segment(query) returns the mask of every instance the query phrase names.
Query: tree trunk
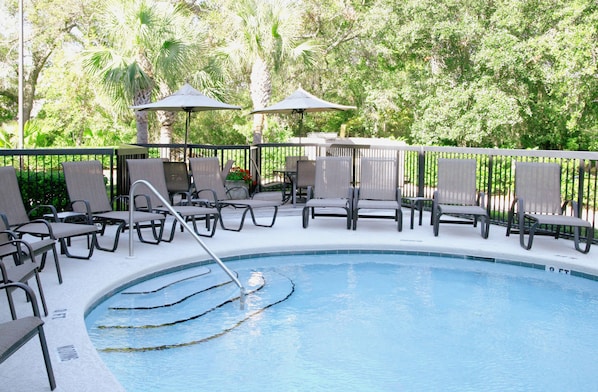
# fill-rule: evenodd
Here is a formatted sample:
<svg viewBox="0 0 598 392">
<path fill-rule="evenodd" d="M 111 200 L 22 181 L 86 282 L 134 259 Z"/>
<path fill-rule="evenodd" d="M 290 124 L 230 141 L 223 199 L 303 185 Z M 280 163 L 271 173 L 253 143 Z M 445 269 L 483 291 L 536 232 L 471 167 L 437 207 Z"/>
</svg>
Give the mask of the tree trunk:
<svg viewBox="0 0 598 392">
<path fill-rule="evenodd" d="M 257 57 L 253 64 L 250 79 L 250 93 L 254 109 L 260 109 L 266 107 L 271 97 L 271 76 L 268 67 L 265 61 L 259 57 Z M 253 144 L 258 144 L 263 141 L 262 137 L 263 135 L 265 119 L 263 114 L 255 114 L 253 121 Z"/>
<path fill-rule="evenodd" d="M 136 111 L 135 114 L 136 118 L 137 140 L 137 144 L 146 144 L 149 142 L 148 129 L 148 115 L 147 111 Z M 151 92 L 151 88 L 141 90 L 137 91 L 134 98 L 134 106 L 145 104 L 150 102 Z"/>
</svg>

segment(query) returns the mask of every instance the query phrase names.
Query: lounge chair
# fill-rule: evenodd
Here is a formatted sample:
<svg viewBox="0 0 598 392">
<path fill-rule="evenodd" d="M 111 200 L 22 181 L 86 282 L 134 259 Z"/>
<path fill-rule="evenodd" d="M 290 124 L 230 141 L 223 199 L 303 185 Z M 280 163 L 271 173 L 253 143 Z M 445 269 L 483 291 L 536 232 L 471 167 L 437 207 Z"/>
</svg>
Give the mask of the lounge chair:
<svg viewBox="0 0 598 392">
<path fill-rule="evenodd" d="M 176 162 L 166 161 L 163 162 L 165 175 L 166 184 L 171 204 L 187 205 L 191 203 L 191 194 L 192 192 L 190 179 L 187 168 L 187 164 L 184 162 Z"/>
<path fill-rule="evenodd" d="M 476 190 L 476 161 L 472 159 L 442 159 L 438 160 L 438 184 L 433 196 L 433 208 L 432 215 L 434 235 L 438 236 L 440 223 L 472 223 L 475 228 L 479 219 L 481 228 L 481 235 L 484 239 L 488 238 L 489 230 L 489 217 L 485 205 L 485 194 Z M 441 220 L 442 214 L 465 219 L 454 220 Z"/>
<path fill-rule="evenodd" d="M 39 269 L 40 273 L 43 270 L 48 252 L 51 252 L 53 256 L 59 283 L 61 285 L 63 281 L 56 246 L 56 240 L 49 238 L 45 239 L 31 240 L 27 240 L 28 246 L 36 257 L 42 256 Z M 12 240 L 16 240 L 20 239 L 20 235 L 9 229 L 8 219 L 5 214 L 0 214 L 0 242 L 5 243 Z M 16 245 L 6 244 L 0 247 L 0 259 L 8 255 L 15 255 Z"/>
<path fill-rule="evenodd" d="M 360 185 L 355 192 L 355 210 L 353 216 L 353 229 L 355 230 L 357 226 L 357 222 L 360 217 L 383 218 L 390 218 L 397 221 L 397 231 L 402 231 L 401 191 L 398 185 L 397 161 L 394 159 L 389 159 L 367 158 L 365 157 L 361 159 L 361 166 Z M 394 212 L 392 216 L 376 214 L 377 215 L 359 215 L 361 209 L 366 210 L 386 210 Z"/>
<path fill-rule="evenodd" d="M 169 200 L 165 177 L 163 161 L 160 159 L 127 159 L 127 166 L 131 184 L 139 180 L 146 180 L 152 185 L 165 200 Z M 204 207 L 193 205 L 178 205 L 172 207 L 186 222 L 191 221 L 196 234 L 206 237 L 212 237 L 215 233 L 218 220 L 220 216 L 219 211 L 214 208 Z M 141 184 L 138 189 L 138 194 L 135 198 L 135 203 L 136 207 L 141 209 L 164 214 L 170 214 L 170 212 L 158 197 L 145 186 Z M 174 218 L 169 238 L 163 240 L 170 243 L 173 240 L 177 225 L 177 220 Z M 205 225 L 208 230 L 207 234 L 199 231 L 197 225 L 197 220 L 205 220 Z M 213 218 L 213 224 L 210 223 Z"/>
<path fill-rule="evenodd" d="M 7 284 L 0 284 L 0 290 L 15 290 L 19 289 L 24 291 L 32 307 L 32 316 L 17 318 L 14 314 L 11 321 L 0 323 L 0 363 L 6 361 L 11 355 L 15 353 L 35 336 L 39 336 L 39 338 L 51 391 L 56 388 L 55 378 L 53 373 L 52 366 L 43 328 L 44 323 L 40 316 L 39 310 L 34 292 L 30 287 L 25 284 L 19 283 L 11 283 Z M 24 372 L 23 377 L 31 378 L 33 376 L 25 362 L 23 368 Z M 4 386 L 9 389 L 11 388 L 3 382 Z"/>
<path fill-rule="evenodd" d="M 290 198 L 295 200 L 295 196 L 293 193 L 296 189 L 295 183 L 297 174 L 297 165 L 298 161 L 303 160 L 308 160 L 308 156 L 285 156 L 285 165 L 283 182 L 284 188 L 283 199 L 288 201 Z"/>
<path fill-rule="evenodd" d="M 315 186 L 315 175 L 316 171 L 315 164 L 315 160 L 301 160 L 297 162 L 297 170 L 295 178 L 293 182 L 292 189 L 292 197 L 293 207 L 296 207 L 297 196 L 302 196 L 302 190 L 305 190 L 307 194 L 307 189 Z"/>
<path fill-rule="evenodd" d="M 235 228 L 226 227 L 222 218 L 220 221 L 221 227 L 225 230 L 238 231 L 242 230 L 247 213 L 249 212 L 254 225 L 264 227 L 272 227 L 275 222 L 278 210 L 279 203 L 267 200 L 248 199 L 231 199 L 220 177 L 220 171 L 218 159 L 214 158 L 190 158 L 189 162 L 198 197 L 204 199 L 208 199 L 210 204 L 219 210 L 221 216 L 223 207 L 230 207 L 243 210 L 240 224 Z M 265 224 L 258 223 L 255 216 L 254 209 L 262 208 L 273 209 L 272 222 Z"/>
<path fill-rule="evenodd" d="M 58 240 L 61 245 L 61 250 L 68 258 L 89 259 L 93 254 L 96 242 L 96 234 L 98 230 L 94 224 L 60 222 L 55 207 L 48 205 L 37 206 L 30 212 L 48 210 L 53 218 L 52 222 L 42 219 L 30 220 L 24 205 L 20 192 L 14 167 L 9 166 L 7 167 L 0 167 L 0 183 L 2 183 L 2 187 L 0 187 L 0 211 L 6 215 L 10 228 L 20 234 L 29 234 L 38 237 Z M 87 255 L 75 255 L 70 252 L 68 248 L 69 239 L 80 236 L 86 236 L 88 240 L 87 245 L 88 251 Z"/>
<path fill-rule="evenodd" d="M 351 229 L 353 206 L 353 197 L 354 189 L 351 183 L 351 157 L 318 157 L 316 160 L 316 169 L 315 184 L 314 188 L 308 189 L 308 199 L 303 209 L 302 214 L 303 228 L 307 228 L 309 223 L 309 216 L 311 211 L 311 218 L 314 219 L 316 215 L 316 209 L 321 210 L 344 210 L 347 221 L 347 229 Z M 327 213 L 318 215 L 338 216 L 338 214 L 331 215 Z"/>
<path fill-rule="evenodd" d="M 101 161 L 92 160 L 90 161 L 64 162 L 62 164 L 72 210 L 86 215 L 90 221 L 101 224 L 100 234 L 104 236 L 106 225 L 118 224 L 113 244 L 108 247 L 101 246 L 99 240 L 95 242 L 98 249 L 113 252 L 118 248 L 120 233 L 128 229 L 131 230 L 129 211 L 114 211 L 107 194 L 104 179 Z M 133 217 L 133 225 L 141 242 L 153 244 L 158 244 L 163 234 L 165 218 L 163 214 L 138 211 L 135 211 Z M 152 230 L 153 241 L 144 239 L 141 229 L 141 223 L 147 223 Z M 128 199 L 128 196 L 120 196 L 120 198 Z"/>
<path fill-rule="evenodd" d="M 0 263 L 1 283 L 5 284 L 18 282 L 27 284 L 31 278 L 35 278 L 45 314 L 47 316 L 48 312 L 40 278 L 38 272 L 40 267 L 35 258 L 35 252 L 27 241 L 19 239 L 13 239 L 11 231 L 0 231 Z M 11 293 L 12 289 L 7 289 L 7 297 L 12 317 L 17 318 Z M 10 256 L 10 261 L 4 259 L 6 256 Z"/>
<path fill-rule="evenodd" d="M 560 226 L 569 226 L 573 228 L 575 249 L 583 253 L 589 252 L 593 238 L 594 229 L 591 223 L 579 217 L 579 205 L 574 201 L 566 201 L 561 205 L 561 166 L 555 163 L 519 162 L 515 163 L 515 197 L 509 210 L 506 236 L 510 235 L 515 216 L 518 216 L 517 222 L 520 238 L 520 245 L 527 250 L 531 249 L 536 231 L 543 225 L 552 225 L 557 226 L 555 238 L 558 239 Z M 580 231 L 582 227 L 586 229 L 587 240 L 584 249 L 580 245 Z M 565 215 L 567 204 L 571 204 L 572 215 Z M 528 233 L 528 242 L 524 241 L 526 229 Z"/>
</svg>

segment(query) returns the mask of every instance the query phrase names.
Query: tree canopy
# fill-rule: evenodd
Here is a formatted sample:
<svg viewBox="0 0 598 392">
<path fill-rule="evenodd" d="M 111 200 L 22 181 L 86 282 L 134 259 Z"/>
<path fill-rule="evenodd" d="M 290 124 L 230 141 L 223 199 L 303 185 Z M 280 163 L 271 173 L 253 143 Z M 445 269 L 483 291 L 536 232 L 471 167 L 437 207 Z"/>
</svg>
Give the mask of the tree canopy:
<svg viewBox="0 0 598 392">
<path fill-rule="evenodd" d="M 384 137 L 403 140 L 411 144 L 583 150 L 598 150 L 598 3 L 594 0 L 343 0 L 163 0 L 36 0 L 24 0 L 25 42 L 25 146 L 96 146 L 135 142 L 182 142 L 185 120 L 180 113 L 136 114 L 129 106 L 161 99 L 188 82 L 208 96 L 245 108 L 240 112 L 204 112 L 192 118 L 189 141 L 196 143 L 231 144 L 284 141 L 298 131 L 296 116 L 249 116 L 249 111 L 274 103 L 300 87 L 328 101 L 357 106 L 356 110 L 306 116 L 302 127 L 306 131 L 343 132 L 347 136 Z M 0 15 L 7 26 L 0 35 L 0 147 L 16 147 L 18 80 L 18 1 L 7 0 L 0 5 Z"/>
</svg>

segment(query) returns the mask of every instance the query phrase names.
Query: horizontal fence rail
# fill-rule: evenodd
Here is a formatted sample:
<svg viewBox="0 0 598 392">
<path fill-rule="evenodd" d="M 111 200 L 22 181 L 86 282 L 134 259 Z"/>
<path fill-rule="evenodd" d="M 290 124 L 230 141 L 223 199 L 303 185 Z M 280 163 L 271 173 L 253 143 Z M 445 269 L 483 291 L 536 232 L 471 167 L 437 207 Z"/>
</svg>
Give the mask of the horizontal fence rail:
<svg viewBox="0 0 598 392">
<path fill-rule="evenodd" d="M 598 152 L 519 150 L 388 145 L 360 145 L 348 143 L 316 144 L 273 143 L 248 146 L 221 146 L 188 144 L 188 157 L 183 157 L 184 144 L 150 144 L 121 146 L 117 148 L 0 150 L 0 157 L 3 166 L 14 166 L 19 174 L 21 184 L 47 183 L 39 189 L 47 190 L 43 197 L 34 197 L 30 189 L 22 190 L 26 207 L 36 203 L 55 204 L 61 209 L 68 208 L 68 200 L 60 163 L 64 161 L 89 160 L 96 159 L 103 163 L 109 197 L 129 193 L 129 182 L 126 167 L 126 159 L 157 158 L 174 161 L 183 161 L 190 157 L 217 157 L 222 167 L 232 158 L 234 165 L 250 172 L 257 191 L 278 190 L 275 186 L 283 180 L 277 171 L 285 167 L 285 156 L 305 156 L 311 159 L 322 156 L 350 156 L 353 163 L 353 185 L 360 186 L 360 161 L 362 157 L 376 157 L 397 159 L 399 184 L 403 197 L 432 197 L 437 183 L 437 159 L 442 158 L 468 158 L 477 160 L 477 188 L 486 194 L 489 213 L 493 224 L 506 225 L 508 212 L 514 197 L 514 166 L 517 161 L 552 162 L 561 165 L 561 199 L 578 201 L 581 217 L 595 224 L 598 201 Z M 565 231 L 564 236 L 570 236 L 571 232 Z M 115 206 L 125 210 L 127 206 Z"/>
</svg>

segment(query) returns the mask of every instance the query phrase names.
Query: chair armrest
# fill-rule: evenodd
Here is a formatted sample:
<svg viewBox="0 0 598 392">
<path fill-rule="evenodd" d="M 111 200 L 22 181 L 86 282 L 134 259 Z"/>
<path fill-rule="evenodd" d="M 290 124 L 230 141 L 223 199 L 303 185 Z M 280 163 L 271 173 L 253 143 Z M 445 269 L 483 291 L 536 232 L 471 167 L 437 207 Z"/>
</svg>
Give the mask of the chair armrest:
<svg viewBox="0 0 598 392">
<path fill-rule="evenodd" d="M 153 211 L 151 203 L 151 199 L 149 195 L 143 194 L 139 194 L 134 196 L 134 201 L 133 199 L 134 204 L 134 208 L 137 210 L 141 210 L 146 209 L 149 211 Z M 144 199 L 147 207 L 137 207 L 137 201 L 140 197 L 143 201 Z"/>
<path fill-rule="evenodd" d="M 51 224 L 47 221 L 43 219 L 34 219 L 36 220 L 31 220 L 31 221 L 16 225 L 13 226 L 13 229 L 18 232 L 19 230 L 20 229 L 25 227 L 28 225 L 36 223 L 40 223 L 45 225 L 48 231 L 47 235 L 51 238 L 55 240 L 57 239 L 54 235 Z"/>
<path fill-rule="evenodd" d="M 214 190 L 209 188 L 204 188 L 206 189 L 201 189 L 196 191 L 195 193 L 198 198 L 201 198 L 199 194 L 204 194 L 204 196 L 207 192 L 208 196 L 207 197 L 203 196 L 201 197 L 204 197 L 214 204 L 218 202 L 217 194 Z"/>
<path fill-rule="evenodd" d="M 234 187 L 226 188 L 227 197 L 228 195 L 230 198 L 230 192 L 234 190 L 241 189 L 243 190 L 245 194 L 245 198 L 249 198 L 249 190 L 244 186 L 236 186 Z"/>
<path fill-rule="evenodd" d="M 0 284 L 0 290 L 6 290 L 18 288 L 24 291 L 29 303 L 31 303 L 33 315 L 36 317 L 40 318 L 40 314 L 39 309 L 34 291 L 27 285 L 19 282 L 14 282 L 10 283 Z"/>
<path fill-rule="evenodd" d="M 87 223 L 90 224 L 94 221 L 93 220 L 91 209 L 89 202 L 90 201 L 84 200 L 72 200 L 70 204 L 72 210 L 75 211 L 74 205 L 79 204 L 83 204 L 84 207 L 86 212 L 85 212 Z"/>
<path fill-rule="evenodd" d="M 307 188 L 306 195 L 306 201 L 309 201 L 312 197 L 313 199 L 313 188 L 310 184 Z"/>
<path fill-rule="evenodd" d="M 28 216 L 32 216 L 35 211 L 43 209 L 48 209 L 53 216 L 54 221 L 57 222 L 58 222 L 57 212 L 56 208 L 52 205 L 39 205 L 35 207 L 28 213 Z M 43 216 L 44 214 L 42 213 L 41 215 Z"/>
</svg>

